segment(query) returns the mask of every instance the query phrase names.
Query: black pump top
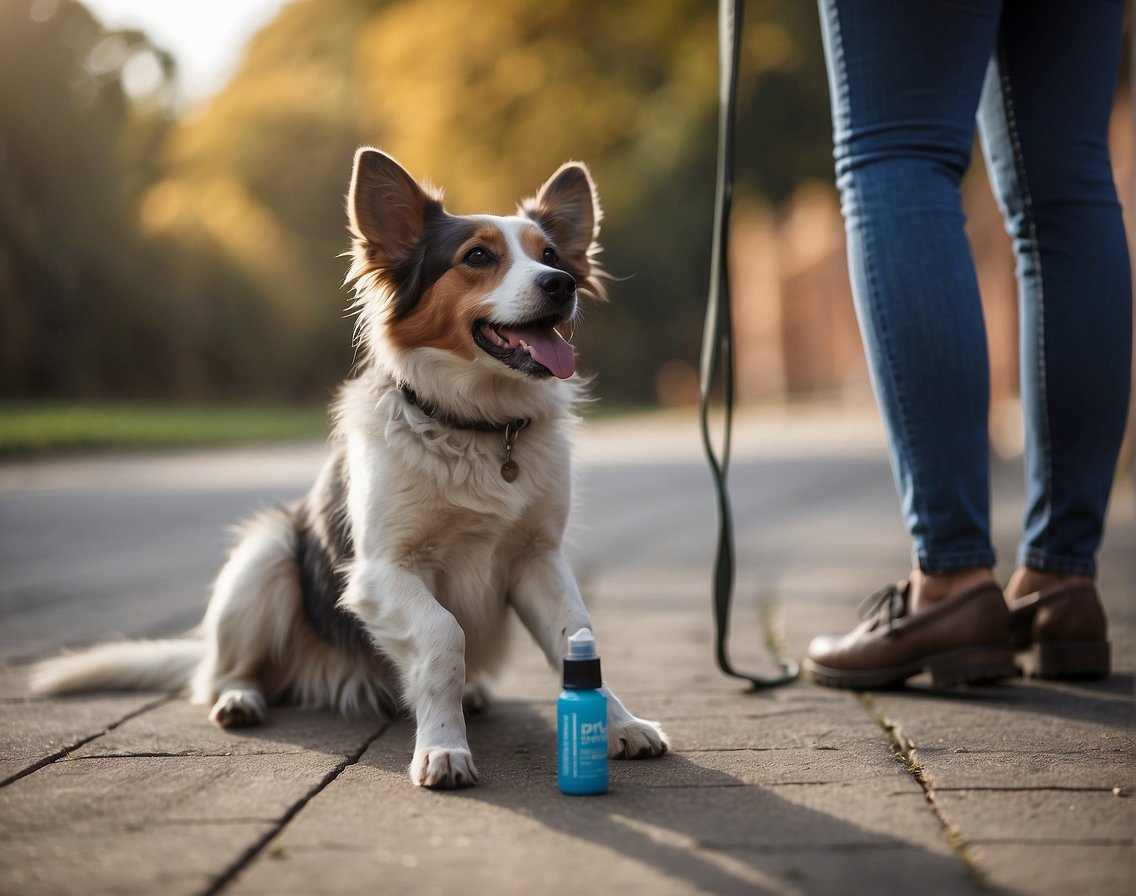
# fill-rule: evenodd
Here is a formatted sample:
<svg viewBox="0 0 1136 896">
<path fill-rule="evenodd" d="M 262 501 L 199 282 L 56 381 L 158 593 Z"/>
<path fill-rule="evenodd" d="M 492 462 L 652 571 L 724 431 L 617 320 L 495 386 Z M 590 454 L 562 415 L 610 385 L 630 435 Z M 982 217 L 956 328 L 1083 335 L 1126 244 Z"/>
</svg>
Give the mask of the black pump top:
<svg viewBox="0 0 1136 896">
<path fill-rule="evenodd" d="M 588 628 L 582 628 L 568 638 L 568 652 L 563 662 L 563 686 L 567 689 L 598 689 L 603 685 L 599 658 L 596 652 L 594 636 Z"/>
</svg>

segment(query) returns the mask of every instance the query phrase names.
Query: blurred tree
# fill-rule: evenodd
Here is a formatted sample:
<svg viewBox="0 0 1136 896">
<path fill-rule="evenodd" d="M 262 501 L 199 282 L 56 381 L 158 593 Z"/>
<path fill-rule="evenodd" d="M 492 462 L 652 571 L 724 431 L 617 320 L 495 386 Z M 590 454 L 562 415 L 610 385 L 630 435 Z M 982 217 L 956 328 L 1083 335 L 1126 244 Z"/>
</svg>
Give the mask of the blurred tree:
<svg viewBox="0 0 1136 896">
<path fill-rule="evenodd" d="M 6 395 L 57 394 L 84 395 L 129 390 L 135 377 L 130 353 L 158 324 L 139 287 L 153 271 L 141 260 L 130 209 L 142 182 L 134 174 L 160 137 L 165 125 L 160 106 L 162 90 L 172 75 L 172 61 L 137 32 L 105 32 L 81 5 L 70 0 L 4 0 L 0 5 L 0 386 Z M 153 75 L 137 107 L 125 93 L 123 76 L 129 67 L 137 68 L 146 59 Z"/>
<path fill-rule="evenodd" d="M 204 111 L 177 124 L 166 146 L 164 175 L 144 196 L 139 215 L 145 232 L 164 247 L 168 263 L 181 272 L 175 281 L 186 307 L 207 297 L 208 307 L 198 308 L 192 340 L 198 351 L 209 351 L 225 371 L 225 379 L 249 393 L 322 400 L 350 363 L 351 324 L 344 315 L 348 295 L 340 288 L 347 265 L 338 257 L 347 245 L 343 202 L 353 153 L 359 142 L 357 89 L 353 74 L 353 47 L 368 16 L 386 4 L 369 0 L 319 0 L 286 5 L 274 21 L 254 37 L 234 78 Z"/>
<path fill-rule="evenodd" d="M 211 102 L 168 127 L 162 98 L 173 69 L 137 34 L 107 34 L 74 0 L 0 0 L 0 334 L 7 394 L 137 392 L 191 396 L 323 397 L 351 364 L 350 321 L 346 320 L 344 199 L 353 148 L 367 142 L 391 151 L 415 174 L 444 186 L 454 212 L 508 211 L 569 157 L 590 163 L 605 206 L 605 263 L 616 277 L 610 306 L 586 309 L 578 336 L 585 368 L 600 371 L 599 389 L 610 398 L 652 399 L 656 372 L 666 361 L 697 357 L 707 270 L 716 113 L 716 8 L 703 0 L 500 0 L 490 5 L 434 0 L 295 0 L 254 38 L 235 77 Z M 751 0 L 747 7 L 739 141 L 740 189 L 780 201 L 805 177 L 830 175 L 826 93 L 815 10 L 792 0 Z M 150 89 L 139 89 L 135 59 L 147 52 L 159 63 Z"/>
</svg>

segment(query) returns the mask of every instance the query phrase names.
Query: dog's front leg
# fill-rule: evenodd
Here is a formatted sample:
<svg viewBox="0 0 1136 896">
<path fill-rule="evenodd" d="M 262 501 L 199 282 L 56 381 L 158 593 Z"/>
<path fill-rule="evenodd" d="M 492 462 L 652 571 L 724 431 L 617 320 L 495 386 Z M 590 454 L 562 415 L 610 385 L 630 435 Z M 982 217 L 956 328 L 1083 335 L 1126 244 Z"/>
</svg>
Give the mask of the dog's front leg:
<svg viewBox="0 0 1136 896">
<path fill-rule="evenodd" d="M 342 604 L 361 619 L 377 647 L 393 661 L 402 675 L 405 700 L 416 718 L 416 745 L 409 774 L 416 785 L 434 788 L 453 788 L 469 786 L 477 782 L 477 773 L 468 744 L 461 700 L 465 681 L 465 634 L 454 616 L 441 606 L 417 576 L 387 561 L 357 561 L 351 570 Z"/>
<path fill-rule="evenodd" d="M 510 600 L 522 622 L 540 646 L 553 668 L 560 673 L 567 650 L 567 638 L 581 628 L 593 626 L 566 559 L 558 548 L 534 552 L 519 565 L 511 587 Z M 611 758 L 644 758 L 664 754 L 670 744 L 658 723 L 638 718 L 631 714 L 606 684 L 601 690 L 607 698 L 608 714 L 608 753 Z"/>
</svg>

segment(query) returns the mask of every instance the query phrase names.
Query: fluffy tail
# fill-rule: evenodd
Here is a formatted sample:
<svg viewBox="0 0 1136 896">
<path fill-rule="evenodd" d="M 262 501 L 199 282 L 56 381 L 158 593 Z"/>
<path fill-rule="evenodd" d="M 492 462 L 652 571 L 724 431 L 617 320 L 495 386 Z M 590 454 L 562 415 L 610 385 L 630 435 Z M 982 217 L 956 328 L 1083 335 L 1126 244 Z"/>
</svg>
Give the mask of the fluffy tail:
<svg viewBox="0 0 1136 896">
<path fill-rule="evenodd" d="M 28 685 L 35 694 L 68 694 L 93 691 L 152 690 L 176 691 L 188 684 L 194 670 L 205 654 L 205 643 L 200 640 L 183 639 L 122 642 L 106 644 L 41 662 L 32 667 Z"/>
</svg>

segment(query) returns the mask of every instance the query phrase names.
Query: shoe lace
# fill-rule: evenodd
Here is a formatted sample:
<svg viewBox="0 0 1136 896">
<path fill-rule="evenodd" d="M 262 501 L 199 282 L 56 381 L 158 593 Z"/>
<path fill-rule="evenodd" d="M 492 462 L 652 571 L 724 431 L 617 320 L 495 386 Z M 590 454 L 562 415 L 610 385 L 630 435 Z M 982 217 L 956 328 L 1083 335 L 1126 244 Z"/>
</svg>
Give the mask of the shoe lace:
<svg viewBox="0 0 1136 896">
<path fill-rule="evenodd" d="M 884 623 L 888 634 L 892 634 L 894 621 L 906 615 L 908 589 L 895 584 L 890 584 L 868 596 L 861 604 L 858 610 L 858 617 L 864 621 L 873 621 L 873 629 Z"/>
</svg>

